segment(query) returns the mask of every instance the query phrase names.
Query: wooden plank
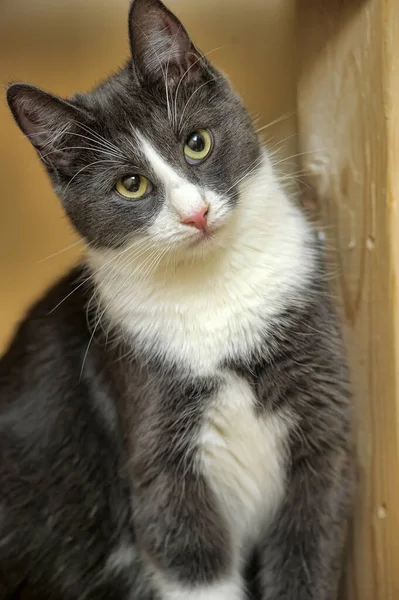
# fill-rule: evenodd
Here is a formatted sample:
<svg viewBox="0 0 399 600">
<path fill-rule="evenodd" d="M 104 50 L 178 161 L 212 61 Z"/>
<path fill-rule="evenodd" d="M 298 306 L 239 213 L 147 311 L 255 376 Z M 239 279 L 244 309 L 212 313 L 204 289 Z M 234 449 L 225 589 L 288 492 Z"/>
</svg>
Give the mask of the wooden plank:
<svg viewBox="0 0 399 600">
<path fill-rule="evenodd" d="M 349 567 L 345 597 L 351 600 L 399 600 L 399 418 L 398 382 L 399 366 L 399 317 L 398 313 L 399 221 L 397 202 L 399 195 L 399 2 L 391 0 L 297 0 L 297 15 L 299 64 L 298 85 L 298 109 L 299 145 L 308 186 L 307 194 L 320 221 L 326 225 L 335 278 L 335 287 L 341 300 L 344 334 L 348 349 L 355 395 L 360 484 L 349 551 Z"/>
</svg>

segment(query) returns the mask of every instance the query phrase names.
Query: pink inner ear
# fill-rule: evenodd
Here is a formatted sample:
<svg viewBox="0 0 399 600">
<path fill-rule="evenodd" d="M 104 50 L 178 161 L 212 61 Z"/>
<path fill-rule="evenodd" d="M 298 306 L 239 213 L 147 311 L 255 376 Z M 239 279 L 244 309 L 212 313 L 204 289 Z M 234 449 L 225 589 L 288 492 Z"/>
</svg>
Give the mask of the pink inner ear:
<svg viewBox="0 0 399 600">
<path fill-rule="evenodd" d="M 30 115 L 28 109 L 27 111 L 26 103 L 22 101 L 18 111 L 18 115 L 21 127 L 25 133 L 29 138 L 32 144 L 37 147 L 42 147 L 46 142 L 49 134 L 44 131 L 44 125 L 37 121 L 31 113 Z"/>
<path fill-rule="evenodd" d="M 189 52 L 191 45 L 190 40 L 185 32 L 181 23 L 177 22 L 167 14 L 163 14 L 161 25 L 162 28 L 160 32 L 161 36 L 163 34 L 165 38 L 164 44 L 168 47 L 171 57 L 175 57 L 183 61 L 185 56 Z"/>
<path fill-rule="evenodd" d="M 50 165 L 55 164 L 60 167 L 66 167 L 68 164 L 68 157 L 63 151 L 61 147 L 57 147 L 60 137 L 60 131 L 53 127 L 55 115 L 52 115 L 52 118 L 43 114 L 43 110 L 40 106 L 36 106 L 32 100 L 28 98 L 19 101 L 17 110 L 20 125 L 25 134 L 36 149 L 44 162 Z"/>
<path fill-rule="evenodd" d="M 10 86 L 7 93 L 7 99 L 14 116 L 20 128 L 38 152 L 42 160 L 52 167 L 66 167 L 71 163 L 72 147 L 78 145 L 72 143 L 71 133 L 75 128 L 73 124 L 91 117 L 90 115 L 77 107 L 70 101 L 65 100 L 33 86 L 21 83 Z"/>
</svg>

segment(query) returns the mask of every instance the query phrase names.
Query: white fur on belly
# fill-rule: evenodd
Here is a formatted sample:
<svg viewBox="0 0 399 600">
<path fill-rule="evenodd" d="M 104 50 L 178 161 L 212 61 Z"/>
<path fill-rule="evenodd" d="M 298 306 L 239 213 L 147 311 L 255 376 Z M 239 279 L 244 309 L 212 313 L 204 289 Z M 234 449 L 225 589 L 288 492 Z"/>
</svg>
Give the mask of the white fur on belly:
<svg viewBox="0 0 399 600">
<path fill-rule="evenodd" d="M 224 513 L 228 519 L 235 542 L 240 546 L 250 541 L 254 542 L 257 534 L 270 522 L 284 494 L 285 474 L 285 444 L 289 427 L 289 419 L 275 414 L 255 413 L 255 400 L 252 390 L 246 381 L 234 375 L 228 375 L 222 388 L 207 412 L 198 443 L 200 467 L 216 493 Z"/>
</svg>

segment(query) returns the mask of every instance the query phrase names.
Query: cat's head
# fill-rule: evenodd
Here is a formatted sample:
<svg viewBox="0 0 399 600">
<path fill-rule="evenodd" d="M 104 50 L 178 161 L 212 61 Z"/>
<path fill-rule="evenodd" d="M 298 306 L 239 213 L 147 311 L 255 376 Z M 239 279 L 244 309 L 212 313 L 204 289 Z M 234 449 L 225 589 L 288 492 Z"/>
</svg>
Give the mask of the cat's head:
<svg viewBox="0 0 399 600">
<path fill-rule="evenodd" d="M 14 84 L 8 89 L 7 98 L 16 121 L 38 152 L 71 221 L 80 234 L 94 247 L 119 248 L 140 238 L 165 251 L 187 252 L 200 246 L 210 246 L 230 220 L 239 199 L 239 183 L 259 161 L 260 147 L 249 116 L 225 77 L 198 51 L 180 22 L 159 0 L 133 0 L 129 17 L 131 59 L 126 66 L 90 93 L 75 95 L 71 100 L 64 100 L 27 84 Z"/>
</svg>

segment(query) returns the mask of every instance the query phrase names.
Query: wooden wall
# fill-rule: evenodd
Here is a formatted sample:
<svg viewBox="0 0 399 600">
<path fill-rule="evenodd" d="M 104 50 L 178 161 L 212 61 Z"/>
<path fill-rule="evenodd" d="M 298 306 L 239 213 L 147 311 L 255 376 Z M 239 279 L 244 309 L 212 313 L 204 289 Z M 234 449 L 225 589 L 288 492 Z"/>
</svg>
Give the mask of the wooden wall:
<svg viewBox="0 0 399 600">
<path fill-rule="evenodd" d="M 9 80 L 27 81 L 63 95 L 87 89 L 125 61 L 128 54 L 127 37 L 127 15 L 129 0 L 3 0 L 0 4 L 0 83 L 4 90 Z M 0 98 L 0 181 L 1 185 L 0 218 L 0 353 L 16 323 L 30 303 L 78 257 L 79 245 L 46 260 L 51 255 L 77 241 L 70 229 L 33 150 L 14 125 L 3 98 Z M 231 78 L 254 114 L 259 116 L 259 127 L 295 110 L 295 105 L 294 0 L 200 0 L 168 0 L 168 4 L 182 19 L 197 43 Z M 282 149 L 285 155 L 295 154 L 295 116 L 266 131 L 273 143 L 285 139 Z"/>
<path fill-rule="evenodd" d="M 304 169 L 308 176 L 305 197 L 326 228 L 330 262 L 335 273 L 335 289 L 341 302 L 345 336 L 350 359 L 357 414 L 357 439 L 360 481 L 350 550 L 346 599 L 351 600 L 399 600 L 399 489 L 398 312 L 399 154 L 399 3 L 394 0 L 297 0 L 299 73 L 298 94 L 299 149 Z"/>
</svg>

